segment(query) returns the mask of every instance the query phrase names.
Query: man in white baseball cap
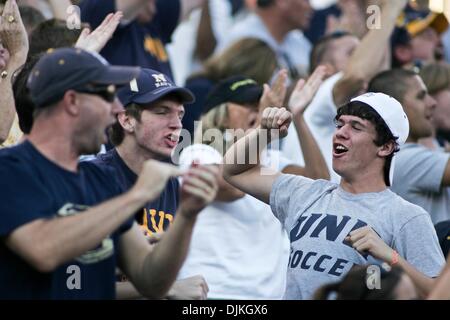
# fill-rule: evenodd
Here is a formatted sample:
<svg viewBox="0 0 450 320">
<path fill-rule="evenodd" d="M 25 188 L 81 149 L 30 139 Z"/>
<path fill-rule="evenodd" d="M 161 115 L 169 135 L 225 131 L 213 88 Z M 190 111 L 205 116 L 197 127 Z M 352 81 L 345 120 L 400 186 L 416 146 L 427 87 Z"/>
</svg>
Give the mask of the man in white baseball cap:
<svg viewBox="0 0 450 320">
<path fill-rule="evenodd" d="M 387 187 L 391 181 L 389 177 L 391 159 L 408 137 L 409 123 L 401 105 L 396 99 L 380 93 L 367 93 L 355 98 L 338 109 L 335 119 L 336 130 L 333 136 L 333 169 L 342 177 L 339 184 L 324 180 L 313 180 L 303 177 L 278 173 L 270 176 L 260 174 L 261 164 L 234 165 L 233 160 L 236 154 L 249 153 L 250 147 L 265 135 L 264 129 L 279 129 L 281 138 L 287 134 L 291 119 L 290 113 L 283 108 L 269 108 L 262 116 L 261 127 L 237 142 L 225 155 L 224 176 L 228 182 L 271 205 L 272 211 L 288 232 L 291 244 L 291 252 L 288 266 L 285 299 L 310 299 L 318 288 L 325 283 L 336 282 L 348 272 L 352 266 L 378 263 L 382 262 L 401 266 L 411 278 L 421 294 L 425 296 L 431 290 L 435 277 L 439 274 L 445 262 L 429 216 L 423 209 L 402 199 Z"/>
</svg>

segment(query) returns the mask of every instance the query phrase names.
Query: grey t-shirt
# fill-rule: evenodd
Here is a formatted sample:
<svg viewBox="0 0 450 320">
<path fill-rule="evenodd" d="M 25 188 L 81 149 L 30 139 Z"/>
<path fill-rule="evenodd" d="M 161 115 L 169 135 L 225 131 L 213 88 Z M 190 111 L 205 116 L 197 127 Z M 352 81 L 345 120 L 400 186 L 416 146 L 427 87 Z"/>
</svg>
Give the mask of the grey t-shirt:
<svg viewBox="0 0 450 320">
<path fill-rule="evenodd" d="M 419 270 L 431 278 L 438 275 L 445 263 L 436 234 L 428 214 L 421 208 L 406 201 L 387 189 L 379 193 L 351 194 L 346 192 L 337 184 L 324 180 L 315 180 L 293 175 L 281 175 L 274 183 L 270 197 L 270 204 L 273 212 L 285 227 L 290 237 L 291 249 L 287 275 L 287 284 L 284 299 L 310 299 L 317 288 L 324 284 L 337 281 L 350 270 L 353 264 L 370 264 L 375 262 L 374 258 L 368 255 L 363 256 L 344 241 L 345 237 L 353 230 L 368 225 L 372 227 L 388 245 L 397 250 L 400 255 Z"/>
<path fill-rule="evenodd" d="M 442 151 L 437 151 L 431 150 L 419 144 L 406 143 L 395 157 L 394 175 L 391 190 L 407 200 L 421 207 L 429 213 L 434 224 L 446 220 L 450 219 L 450 188 L 446 187 L 441 187 L 441 183 L 450 155 Z"/>
</svg>

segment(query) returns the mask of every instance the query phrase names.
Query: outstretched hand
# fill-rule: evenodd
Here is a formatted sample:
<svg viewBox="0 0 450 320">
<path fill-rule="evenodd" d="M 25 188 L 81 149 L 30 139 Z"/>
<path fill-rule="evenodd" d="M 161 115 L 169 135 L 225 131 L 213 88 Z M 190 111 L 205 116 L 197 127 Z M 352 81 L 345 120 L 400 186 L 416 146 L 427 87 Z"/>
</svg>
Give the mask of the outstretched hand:
<svg viewBox="0 0 450 320">
<path fill-rule="evenodd" d="M 123 12 L 119 11 L 117 12 L 108 14 L 103 21 L 95 30 L 91 32 L 89 28 L 84 28 L 79 37 L 75 45 L 75 47 L 90 51 L 100 52 L 112 36 L 120 22 L 123 16 Z"/>
<path fill-rule="evenodd" d="M 14 71 L 25 63 L 28 54 L 29 46 L 27 33 L 20 14 L 16 0 L 7 0 L 4 6 L 3 12 L 0 18 L 0 41 L 10 54 L 10 60 L 7 66 L 10 71 Z"/>
<path fill-rule="evenodd" d="M 303 114 L 307 107 L 311 102 L 322 84 L 327 74 L 327 68 L 324 66 L 318 66 L 314 71 L 307 81 L 300 79 L 297 83 L 290 97 L 289 102 L 289 107 L 294 116 L 299 114 Z"/>
<path fill-rule="evenodd" d="M 287 75 L 287 70 L 282 68 L 277 74 L 273 83 L 271 87 L 265 83 L 263 87 L 264 90 L 259 103 L 259 111 L 261 115 L 265 109 L 271 107 L 282 107 L 286 96 L 287 86 L 286 87 Z"/>
</svg>

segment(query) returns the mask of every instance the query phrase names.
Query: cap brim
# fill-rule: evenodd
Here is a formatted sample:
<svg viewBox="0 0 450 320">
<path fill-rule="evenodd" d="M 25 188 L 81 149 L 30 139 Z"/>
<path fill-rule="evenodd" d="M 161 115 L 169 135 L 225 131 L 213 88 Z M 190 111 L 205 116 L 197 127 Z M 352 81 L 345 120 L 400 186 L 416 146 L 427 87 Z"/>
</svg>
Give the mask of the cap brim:
<svg viewBox="0 0 450 320">
<path fill-rule="evenodd" d="M 240 103 L 251 103 L 258 102 L 261 96 L 263 91 L 262 87 L 258 86 L 254 87 L 244 91 L 243 93 L 237 96 L 233 97 L 230 98 L 229 102 Z"/>
<path fill-rule="evenodd" d="M 119 85 L 123 85 L 127 84 L 132 80 L 139 76 L 140 68 L 138 67 L 114 66 L 107 66 L 103 72 L 96 79 L 91 82 L 98 84 L 104 84 L 108 85 L 110 84 Z"/>
<path fill-rule="evenodd" d="M 181 87 L 177 87 L 173 86 L 174 87 L 166 87 L 160 88 L 151 92 L 147 92 L 142 94 L 137 94 L 133 96 L 132 101 L 139 104 L 146 104 L 151 103 L 169 94 L 174 94 L 178 96 L 183 104 L 190 104 L 195 102 L 195 97 L 191 91 L 187 89 Z"/>
<path fill-rule="evenodd" d="M 218 106 L 224 103 L 229 102 L 239 104 L 243 104 L 254 103 L 259 101 L 263 92 L 263 88 L 260 86 L 256 86 L 246 90 L 238 95 L 227 97 L 222 96 L 213 94 L 210 94 L 205 103 L 203 109 L 202 113 L 206 113 Z"/>
</svg>

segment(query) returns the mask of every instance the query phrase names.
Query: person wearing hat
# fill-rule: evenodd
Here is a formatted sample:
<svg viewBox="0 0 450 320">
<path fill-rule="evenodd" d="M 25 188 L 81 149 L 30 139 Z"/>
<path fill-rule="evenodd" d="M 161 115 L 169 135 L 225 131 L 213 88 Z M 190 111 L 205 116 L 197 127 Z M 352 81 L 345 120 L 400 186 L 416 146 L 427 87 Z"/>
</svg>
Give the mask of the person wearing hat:
<svg viewBox="0 0 450 320">
<path fill-rule="evenodd" d="M 184 104 L 191 104 L 194 100 L 194 96 L 189 90 L 175 85 L 167 75 L 151 69 L 143 69 L 139 72 L 139 76 L 118 91 L 118 98 L 124 106 L 124 110 L 117 115 L 118 120 L 112 127 L 110 131 L 110 139 L 116 147 L 98 156 L 93 162 L 102 167 L 111 169 L 117 172 L 121 187 L 125 190 L 131 189 L 136 182 L 140 171 L 147 160 L 169 161 L 181 135 L 182 126 L 181 121 L 184 114 Z M 145 234 L 152 238 L 158 239 L 160 235 L 166 231 L 176 218 L 180 209 L 179 184 L 177 177 L 169 179 L 159 197 L 145 204 L 135 216 L 135 220 L 140 224 Z M 176 282 L 167 295 L 168 299 L 206 299 L 208 287 L 201 275 L 196 275 Z M 117 282 L 118 298 L 137 298 L 141 295 L 126 281 Z"/>
<path fill-rule="evenodd" d="M 261 164 L 236 165 L 232 162 L 236 154 L 248 154 L 250 145 L 265 135 L 264 129 L 279 129 L 281 138 L 286 135 L 292 115 L 284 109 L 266 109 L 263 115 L 260 128 L 249 134 L 246 140 L 241 139 L 225 154 L 224 176 L 228 182 L 269 204 L 274 214 L 280 221 L 290 236 L 291 252 L 288 266 L 285 299 L 310 299 L 315 290 L 323 284 L 341 279 L 355 265 L 371 264 L 374 259 L 401 266 L 412 279 L 422 295 L 427 295 L 433 284 L 431 277 L 437 277 L 445 262 L 429 216 L 423 209 L 404 200 L 387 188 L 391 181 L 393 167 L 389 160 L 408 137 L 409 123 L 401 105 L 397 100 L 381 93 L 367 93 L 353 99 L 338 109 L 335 119 L 336 129 L 333 139 L 333 169 L 342 177 L 339 184 L 323 180 L 316 180 L 278 173 L 273 175 L 260 175 Z"/>
<path fill-rule="evenodd" d="M 200 272 L 208 282 L 209 290 L 208 297 L 214 299 L 281 299 L 285 289 L 286 271 L 289 253 L 289 242 L 285 232 L 279 222 L 273 215 L 268 205 L 232 186 L 222 179 L 219 179 L 219 191 L 215 200 L 201 212 L 195 227 L 188 256 L 178 276 L 187 277 Z M 195 134 L 195 141 L 201 135 L 203 143 L 214 147 L 222 156 L 237 137 L 258 125 L 263 102 L 268 93 L 268 88 L 265 90 L 252 79 L 241 76 L 233 76 L 223 80 L 215 86 L 209 94 L 205 106 L 205 112 Z M 302 118 L 302 113 L 317 90 L 325 74 L 324 68 L 319 68 L 306 84 L 302 79 L 291 95 L 290 104 L 296 112 L 300 130 L 299 135 L 303 149 L 308 156 L 304 167 L 294 165 L 272 146 L 264 151 L 264 162 L 273 169 L 311 177 L 329 179 L 327 167 L 319 149 Z M 277 92 L 275 84 L 270 89 L 271 94 Z"/>
<path fill-rule="evenodd" d="M 432 150 L 420 144 L 419 139 L 431 137 L 433 133 L 433 116 L 436 102 L 429 93 L 421 77 L 413 71 L 395 69 L 378 74 L 369 84 L 369 89 L 376 92 L 382 92 L 392 96 L 402 103 L 410 123 L 410 131 L 405 144 L 397 156 L 393 180 L 392 190 L 405 199 L 421 207 L 428 212 L 434 224 L 450 219 L 450 195 L 449 191 L 450 181 L 450 165 L 448 153 L 437 150 Z"/>
<path fill-rule="evenodd" d="M 392 67 L 401 67 L 413 65 L 420 66 L 423 64 L 444 59 L 444 54 L 440 37 L 448 28 L 448 22 L 446 16 L 442 13 L 438 13 L 427 10 L 419 9 L 408 4 L 403 13 L 398 18 L 396 27 L 391 37 L 392 63 Z"/>
<path fill-rule="evenodd" d="M 35 65 L 28 80 L 30 95 L 36 108 L 32 130 L 27 140 L 20 145 L 0 151 L 1 193 L 0 261 L 0 297 L 6 299 L 113 299 L 115 295 L 115 274 L 116 264 L 138 288 L 143 295 L 154 298 L 163 297 L 174 281 L 186 253 L 197 210 L 202 208 L 214 196 L 216 169 L 200 167 L 189 171 L 192 178 L 185 178 L 183 188 L 187 202 L 172 229 L 156 248 L 150 246 L 133 219 L 135 212 L 147 202 L 157 197 L 169 178 L 182 174 L 176 167 L 152 161 L 146 162 L 143 166 L 138 180 L 131 190 L 124 193 L 117 183 L 114 172 L 99 167 L 89 162 L 78 163 L 79 154 L 96 153 L 106 140 L 105 129 L 115 121 L 115 114 L 122 109 L 116 98 L 115 86 L 125 84 L 138 76 L 139 68 L 110 66 L 100 55 L 79 49 L 61 48 L 46 54 Z M 205 185 L 209 186 L 208 191 L 201 188 Z"/>
</svg>

